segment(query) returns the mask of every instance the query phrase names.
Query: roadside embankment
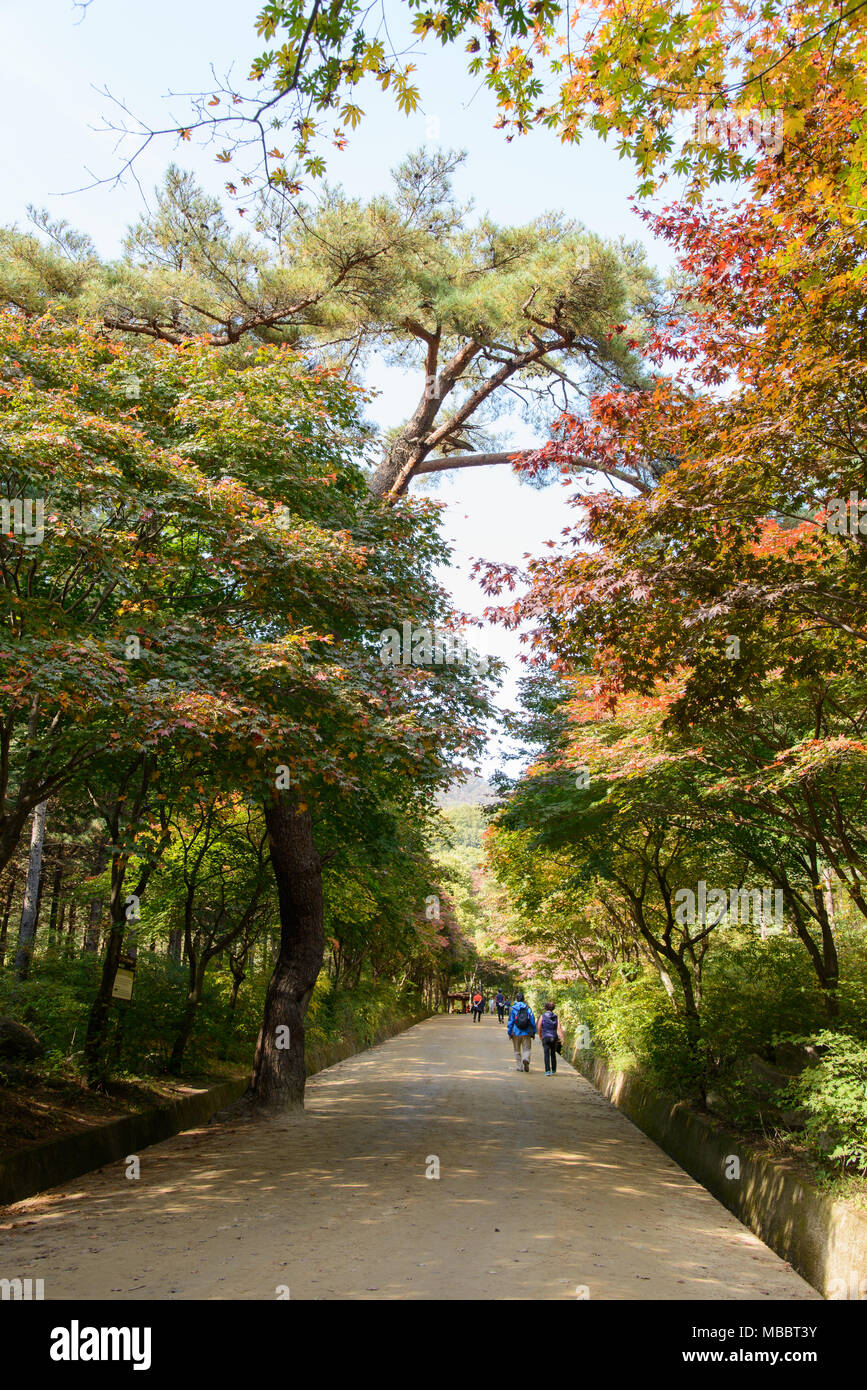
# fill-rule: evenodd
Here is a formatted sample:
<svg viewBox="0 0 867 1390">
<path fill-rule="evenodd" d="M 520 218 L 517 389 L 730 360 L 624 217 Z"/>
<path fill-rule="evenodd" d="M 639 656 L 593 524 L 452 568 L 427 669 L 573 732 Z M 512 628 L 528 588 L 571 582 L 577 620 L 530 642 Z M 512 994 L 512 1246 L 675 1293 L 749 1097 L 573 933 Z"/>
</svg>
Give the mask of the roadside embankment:
<svg viewBox="0 0 867 1390">
<path fill-rule="evenodd" d="M 867 1297 L 867 1216 L 819 1191 L 784 1164 L 757 1152 L 712 1119 L 650 1089 L 639 1075 L 614 1071 L 569 1040 L 565 1050 L 575 1066 L 593 1086 L 823 1295 L 832 1299 L 855 1299 Z"/>
</svg>

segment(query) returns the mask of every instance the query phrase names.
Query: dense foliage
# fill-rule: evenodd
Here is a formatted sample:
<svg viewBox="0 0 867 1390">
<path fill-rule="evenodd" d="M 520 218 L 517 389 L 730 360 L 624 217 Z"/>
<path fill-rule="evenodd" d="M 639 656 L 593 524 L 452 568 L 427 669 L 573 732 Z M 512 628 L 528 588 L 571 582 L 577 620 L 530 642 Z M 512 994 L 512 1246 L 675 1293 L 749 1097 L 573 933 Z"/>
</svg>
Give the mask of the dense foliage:
<svg viewBox="0 0 867 1390">
<path fill-rule="evenodd" d="M 484 575 L 491 593 L 528 586 L 495 614 L 505 623 L 529 623 L 534 672 L 526 681 L 524 733 L 536 758 L 504 799 L 490 844 L 491 864 L 517 904 L 535 920 L 517 934 L 540 968 L 567 967 L 566 981 L 581 981 L 579 1017 L 606 1056 L 635 1058 L 657 1083 L 744 1122 L 795 1129 L 831 1163 L 864 1165 L 854 1132 L 867 1125 L 867 1103 L 853 1083 L 865 1034 L 865 751 L 867 695 L 861 658 L 867 612 L 860 490 L 863 486 L 864 251 L 854 228 L 829 216 L 825 195 L 844 181 L 857 155 L 857 106 L 836 91 L 789 137 L 783 162 L 767 154 L 757 167 L 750 200 L 734 207 L 682 203 L 647 216 L 680 255 L 678 281 L 646 355 L 656 378 L 649 388 L 598 394 L 586 412 L 567 414 L 529 467 L 558 467 L 569 477 L 608 466 L 615 486 L 592 495 L 576 492 L 580 520 L 524 574 L 489 566 Z M 615 491 L 617 476 L 643 467 L 643 487 Z M 799 1050 L 785 1039 L 809 1034 Z M 788 1073 L 804 1073 L 792 1092 Z"/>
<path fill-rule="evenodd" d="M 432 571 L 444 557 L 435 504 L 421 500 L 382 504 L 370 494 L 361 460 L 365 441 L 354 386 L 278 344 L 214 353 L 206 343 L 127 345 L 86 322 L 7 310 L 0 319 L 4 531 L 0 551 L 4 596 L 0 794 L 4 904 L 0 944 L 7 959 L 7 1009 L 40 1031 L 100 1085 L 136 1052 L 179 1072 L 191 1041 L 197 1056 L 218 1017 L 251 1048 L 246 982 L 255 952 L 260 972 L 273 961 L 279 890 L 269 859 L 268 808 L 281 800 L 312 820 L 323 861 L 331 989 L 362 990 L 378 978 L 414 987 L 415 1009 L 433 1006 L 452 967 L 454 919 L 425 914 L 438 885 L 431 851 L 433 795 L 452 779 L 455 761 L 479 748 L 487 709 L 486 680 L 471 663 L 387 666 L 380 659 L 380 633 L 403 620 L 435 631 L 457 623 Z M 118 999 L 115 985 L 138 951 L 134 1003 Z M 9 927 L 21 907 L 18 950 L 8 951 Z M 185 982 L 184 1000 L 175 1000 L 181 960 Z M 88 987 L 93 991 L 85 1026 L 80 1011 Z M 33 902 L 26 871 L 39 887 Z"/>
</svg>

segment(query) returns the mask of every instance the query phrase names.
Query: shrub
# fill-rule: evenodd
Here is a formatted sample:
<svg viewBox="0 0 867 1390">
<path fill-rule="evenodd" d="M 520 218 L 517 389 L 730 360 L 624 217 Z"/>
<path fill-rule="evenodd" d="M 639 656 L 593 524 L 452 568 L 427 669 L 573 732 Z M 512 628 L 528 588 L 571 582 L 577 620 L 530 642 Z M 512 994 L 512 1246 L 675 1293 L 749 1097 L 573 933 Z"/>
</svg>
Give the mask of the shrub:
<svg viewBox="0 0 867 1390">
<path fill-rule="evenodd" d="M 863 1175 L 867 1173 L 867 1044 L 848 1034 L 825 1029 L 808 1037 L 797 1037 L 786 1040 L 802 1044 L 811 1043 L 823 1053 L 818 1064 L 809 1067 L 787 1087 L 792 1103 L 802 1108 L 806 1115 L 806 1136 L 809 1147 L 820 1161 L 843 1169 L 854 1168 Z"/>
</svg>

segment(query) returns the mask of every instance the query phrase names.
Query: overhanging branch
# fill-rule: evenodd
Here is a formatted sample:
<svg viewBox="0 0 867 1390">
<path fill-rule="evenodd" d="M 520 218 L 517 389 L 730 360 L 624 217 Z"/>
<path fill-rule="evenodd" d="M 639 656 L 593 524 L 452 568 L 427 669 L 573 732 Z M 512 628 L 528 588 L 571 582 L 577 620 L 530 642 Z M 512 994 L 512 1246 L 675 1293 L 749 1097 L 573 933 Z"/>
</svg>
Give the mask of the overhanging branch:
<svg viewBox="0 0 867 1390">
<path fill-rule="evenodd" d="M 427 473 L 443 472 L 461 468 L 501 465 L 517 462 L 538 452 L 538 449 L 519 449 L 508 451 L 444 456 L 425 459 L 413 468 L 412 477 Z M 571 459 L 569 464 L 570 472 L 583 470 L 599 474 L 610 479 L 614 478 L 646 496 L 652 489 L 640 475 L 623 469 L 602 465 L 582 456 Z"/>
<path fill-rule="evenodd" d="M 535 450 L 526 449 L 493 453 L 478 453 L 430 458 L 419 464 L 413 471 L 413 476 L 461 468 L 506 464 L 530 455 Z"/>
</svg>

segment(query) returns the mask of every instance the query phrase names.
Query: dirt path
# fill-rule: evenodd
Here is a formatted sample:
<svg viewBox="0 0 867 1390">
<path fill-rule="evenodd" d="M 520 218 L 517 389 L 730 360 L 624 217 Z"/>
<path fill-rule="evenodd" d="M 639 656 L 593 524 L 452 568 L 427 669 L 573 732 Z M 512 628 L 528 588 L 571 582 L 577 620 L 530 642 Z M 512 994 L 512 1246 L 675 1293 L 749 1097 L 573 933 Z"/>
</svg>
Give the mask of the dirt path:
<svg viewBox="0 0 867 1390">
<path fill-rule="evenodd" d="M 192 1131 L 141 1152 L 141 1179 L 127 1180 L 123 1162 L 7 1209 L 0 1225 L 0 1276 L 44 1278 L 45 1298 L 173 1299 L 275 1298 L 281 1285 L 292 1298 L 453 1299 L 576 1298 L 579 1285 L 594 1299 L 816 1299 L 820 1296 L 565 1064 L 556 1078 L 545 1078 L 536 1042 L 530 1075 L 515 1073 L 511 1048 L 496 1019 L 441 1015 L 312 1079 L 305 1115 L 263 1124 L 235 1120 Z M 440 1178 L 428 1178 L 432 1155 L 439 1160 Z"/>
</svg>

